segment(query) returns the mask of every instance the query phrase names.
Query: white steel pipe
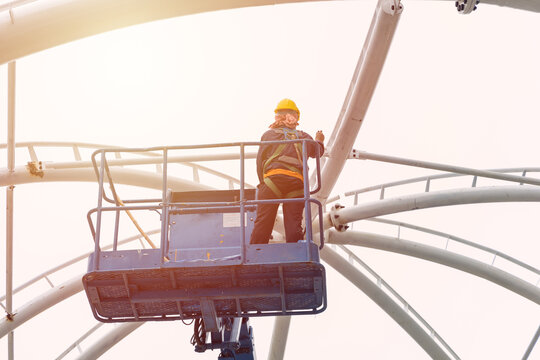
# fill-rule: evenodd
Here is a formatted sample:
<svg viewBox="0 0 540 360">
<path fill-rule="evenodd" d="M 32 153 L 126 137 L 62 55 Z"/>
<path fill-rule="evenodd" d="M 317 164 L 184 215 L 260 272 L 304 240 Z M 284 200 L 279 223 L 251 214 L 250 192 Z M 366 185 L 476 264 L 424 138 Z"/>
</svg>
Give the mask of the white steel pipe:
<svg viewBox="0 0 540 360">
<path fill-rule="evenodd" d="M 335 225 L 344 225 L 351 222 L 374 217 L 407 211 L 445 206 L 482 203 L 505 202 L 536 202 L 540 201 L 540 188 L 535 186 L 525 186 L 506 186 L 488 187 L 456 189 L 416 194 L 400 197 L 369 202 L 356 206 L 344 208 L 337 210 L 331 214 L 325 214 L 323 217 L 323 224 L 325 229 L 329 229 Z M 313 231 L 317 231 L 316 226 Z"/>
<path fill-rule="evenodd" d="M 326 231 L 328 243 L 360 246 L 398 253 L 419 258 L 437 263 L 460 270 L 485 279 L 503 287 L 540 305 L 540 288 L 500 269 L 494 267 L 489 264 L 455 253 L 445 250 L 411 241 L 406 240 L 402 238 L 397 238 L 364 232 L 354 231 L 339 232 L 335 230 Z"/>
<path fill-rule="evenodd" d="M 529 345 L 526 350 L 523 357 L 522 356 L 522 360 L 527 360 L 529 357 L 537 342 L 540 337 L 540 326 L 539 326 Z"/>
<path fill-rule="evenodd" d="M 55 182 L 59 181 L 66 182 L 96 182 L 97 178 L 93 168 L 71 169 L 44 169 L 42 176 L 31 174 L 26 167 L 17 167 L 11 175 L 6 171 L 0 170 L 0 186 L 5 186 L 11 184 L 19 184 L 43 182 Z M 115 184 L 121 184 L 137 186 L 161 190 L 162 186 L 162 175 L 146 171 L 122 168 L 112 168 L 111 173 Z M 207 190 L 212 189 L 209 186 L 183 179 L 170 177 L 168 180 L 168 186 L 174 191 L 184 191 Z"/>
<path fill-rule="evenodd" d="M 206 161 L 239 160 L 241 156 L 237 153 L 212 153 L 214 154 L 196 155 L 172 156 L 168 158 L 167 164 Z M 139 165 L 154 164 L 163 164 L 163 157 L 153 157 L 151 158 L 125 159 L 111 159 L 107 160 L 107 164 L 110 166 Z M 44 164 L 49 168 L 60 169 L 93 167 L 92 161 L 74 161 L 72 162 L 50 163 Z M 256 159 L 257 153 L 253 152 L 245 153 L 245 159 Z M 99 166 L 99 161 L 97 158 L 96 162 Z"/>
<path fill-rule="evenodd" d="M 324 164 L 322 171 L 321 190 L 316 194 L 316 198 L 325 203 L 337 180 L 352 149 L 358 133 L 364 119 L 390 47 L 402 10 L 402 6 L 399 1 L 385 0 L 379 0 L 371 25 L 341 112 L 327 146 L 329 157 Z"/>
<path fill-rule="evenodd" d="M 410 315 L 375 283 L 334 251 L 326 246 L 321 252 L 321 259 L 331 266 L 350 281 L 364 293 L 382 309 L 398 324 L 434 359 L 452 359 L 425 330 L 424 331 L 420 325 L 411 319 Z"/>
<path fill-rule="evenodd" d="M 309 0 L 201 0 L 197 1 L 187 0 L 118 0 L 114 1 L 106 0 L 42 0 L 12 8 L 8 15 L 5 11 L 0 18 L 0 65 L 18 58 L 62 44 L 108 31 L 142 23 L 180 16 L 213 11 L 252 6 L 273 5 L 277 3 L 290 3 L 307 1 Z"/>
<path fill-rule="evenodd" d="M 7 199 L 6 204 L 6 308 L 5 306 L 6 316 L 3 318 L 7 321 L 12 321 L 13 317 L 13 305 L 12 301 L 13 297 L 13 212 L 13 187 L 12 185 L 6 188 Z M 14 335 L 11 330 L 8 334 L 8 360 L 14 360 Z"/>
<path fill-rule="evenodd" d="M 385 61 L 402 11 L 402 6 L 399 0 L 379 0 L 360 56 L 339 118 L 329 139 L 327 148 L 329 156 L 322 166 L 321 173 L 321 190 L 314 196 L 324 205 L 337 180 L 352 149 L 366 113 Z M 283 354 L 288 331 L 284 331 L 280 334 L 274 333 L 270 348 L 277 354 Z M 285 324 L 280 324 L 276 319 L 276 323 L 280 328 Z M 280 360 L 284 357 L 275 357 L 274 360 Z M 314 227 L 319 228 L 317 223 Z"/>
<path fill-rule="evenodd" d="M 482 170 L 458 166 L 437 163 L 403 158 L 392 156 L 369 153 L 363 151 L 353 150 L 351 157 L 355 159 L 367 160 L 371 160 L 396 164 L 438 170 L 447 172 L 495 179 L 534 185 L 540 185 L 540 179 L 501 173 L 487 170 Z"/>
<path fill-rule="evenodd" d="M 30 301 L 15 311 L 15 312 L 11 319 L 5 317 L 0 320 L 0 338 L 1 338 L 36 315 L 79 292 L 82 291 L 83 287 L 82 278 L 83 274 L 81 274 L 68 281 L 49 290 L 42 295 Z"/>
<path fill-rule="evenodd" d="M 6 307 L 7 319 L 12 318 L 13 305 L 12 301 L 13 295 L 13 220 L 14 212 L 13 208 L 14 204 L 14 185 L 10 183 L 6 190 L 7 197 L 6 210 Z M 8 126 L 7 153 L 8 173 L 12 174 L 14 170 L 15 158 L 15 123 L 16 69 L 16 63 L 12 61 L 8 65 Z M 14 360 L 14 335 L 11 331 L 8 336 L 8 360 Z"/>
<path fill-rule="evenodd" d="M 116 327 L 87 349 L 76 358 L 78 360 L 93 360 L 98 358 L 102 355 L 117 343 L 133 332 L 135 330 L 145 323 L 143 322 L 127 322 L 129 323 L 124 323 Z"/>
<path fill-rule="evenodd" d="M 275 318 L 270 348 L 269 349 L 268 360 L 278 360 L 283 359 L 286 347 L 291 320 L 291 316 L 280 316 Z"/>
</svg>

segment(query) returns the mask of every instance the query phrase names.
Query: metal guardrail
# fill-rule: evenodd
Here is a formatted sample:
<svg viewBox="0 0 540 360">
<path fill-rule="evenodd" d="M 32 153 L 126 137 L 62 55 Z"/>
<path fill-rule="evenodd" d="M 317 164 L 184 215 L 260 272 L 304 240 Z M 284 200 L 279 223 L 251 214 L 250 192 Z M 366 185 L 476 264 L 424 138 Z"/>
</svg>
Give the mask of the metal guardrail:
<svg viewBox="0 0 540 360">
<path fill-rule="evenodd" d="M 431 182 L 434 180 L 451 178 L 456 177 L 473 176 L 471 187 L 477 187 L 478 176 L 474 176 L 470 175 L 453 173 L 443 173 L 445 174 L 423 176 L 375 185 L 346 192 L 342 195 L 348 197 L 354 196 L 354 205 L 358 205 L 358 195 L 374 191 L 380 191 L 379 199 L 384 199 L 385 195 L 385 190 L 394 187 L 422 182 L 426 182 L 425 188 L 424 192 L 430 192 L 431 186 Z M 490 172 L 505 174 L 510 173 L 521 173 L 521 177 L 525 177 L 529 173 L 537 172 L 540 173 L 540 167 L 521 167 L 519 168 L 509 168 L 491 169 Z M 344 197 L 338 195 L 328 199 L 327 204 L 343 198 Z"/>
<path fill-rule="evenodd" d="M 13 290 L 14 295 L 19 292 L 27 288 L 41 280 L 45 280 L 49 285 L 52 289 L 55 286 L 49 278 L 49 276 L 69 266 L 81 261 L 88 259 L 88 256 L 94 251 L 88 252 L 76 257 L 50 269 L 38 275 L 22 284 Z M 129 237 L 118 242 L 118 245 L 126 244 L 137 240 L 141 241 L 142 247 L 145 244 L 142 242 L 143 236 L 141 235 L 137 235 L 135 236 Z M 154 229 L 145 233 L 149 235 L 159 234 L 161 230 L 159 229 Z M 5 299 L 7 295 L 2 295 L 0 298 L 0 306 L 5 308 L 2 303 Z M 103 247 L 104 251 L 113 248 L 113 244 L 110 244 Z"/>
<path fill-rule="evenodd" d="M 126 147 L 104 145 L 102 144 L 75 142 L 51 142 L 39 141 L 37 142 L 20 142 L 15 145 L 16 148 L 26 148 L 31 162 L 39 163 L 39 158 L 37 155 L 36 150 L 40 148 L 71 148 L 75 162 L 59 162 L 45 163 L 45 168 L 61 168 L 84 167 L 92 167 L 91 161 L 83 161 L 81 154 L 81 149 L 87 149 L 94 150 L 107 148 L 108 149 L 117 149 L 115 156 L 119 167 L 123 165 L 121 150 Z M 200 184 L 200 172 L 216 176 L 228 181 L 229 189 L 233 189 L 235 185 L 240 185 L 240 180 L 227 174 L 211 169 L 202 165 L 191 162 L 175 163 L 192 169 L 192 181 L 196 183 Z M 134 152 L 133 154 L 141 156 L 149 159 L 159 157 L 159 154 L 150 152 Z M 160 175 L 162 171 L 161 164 L 156 164 L 156 173 Z M 0 144 L 0 150 L 7 149 L 7 144 Z M 245 183 L 246 188 L 255 188 L 252 184 Z M 149 160 L 148 163 L 156 163 Z M 127 162 L 134 159 L 124 160 Z M 144 164 L 144 161 L 139 162 Z"/>
<path fill-rule="evenodd" d="M 175 146 L 168 146 L 144 148 L 113 148 L 96 150 L 92 155 L 91 160 L 98 179 L 99 191 L 97 207 L 90 210 L 87 216 L 95 243 L 94 252 L 95 256 L 94 267 L 95 271 L 99 269 L 101 226 L 103 212 L 115 212 L 116 216 L 113 243 L 113 250 L 116 250 L 116 245 L 118 233 L 119 211 L 142 210 L 161 210 L 161 240 L 159 248 L 161 249 L 161 262 L 167 261 L 168 241 L 168 233 L 167 229 L 170 209 L 172 205 L 180 205 L 170 201 L 168 186 L 168 165 L 169 153 L 173 151 L 234 147 L 238 147 L 240 151 L 239 157 L 240 161 L 240 200 L 234 203 L 226 202 L 217 202 L 210 204 L 214 206 L 227 207 L 239 207 L 240 217 L 240 226 L 242 230 L 241 249 L 241 264 L 245 262 L 246 257 L 245 230 L 245 207 L 265 203 L 305 202 L 304 210 L 306 218 L 311 218 L 311 208 L 310 203 L 316 204 L 318 208 L 318 218 L 322 220 L 322 204 L 309 196 L 319 191 L 321 187 L 320 155 L 318 150 L 315 158 L 316 162 L 317 184 L 316 189 L 310 190 L 308 176 L 304 176 L 303 186 L 304 194 L 303 198 L 256 200 L 246 200 L 244 192 L 245 178 L 245 147 L 250 146 L 257 146 L 272 144 L 302 143 L 303 168 L 307 169 L 308 153 L 307 149 L 308 143 L 318 144 L 314 140 L 302 139 L 288 140 L 257 142 L 244 142 Z M 110 171 L 106 154 L 119 152 L 134 153 L 161 153 L 162 175 L 162 197 L 151 199 L 138 199 L 120 200 L 116 193 L 113 180 Z M 306 222 L 306 251 L 310 260 L 311 252 L 308 244 L 313 241 L 312 222 Z M 109 198 L 106 194 L 104 184 L 107 180 L 114 199 Z M 182 203 L 183 206 L 194 206 L 205 207 L 204 203 L 189 203 Z M 112 207 L 103 207 L 103 200 L 116 205 Z M 319 221 L 319 233 L 323 235 L 323 222 Z M 96 223 L 95 228 L 91 217 L 92 213 L 96 213 Z M 321 235 L 320 242 L 320 248 L 324 247 L 324 239 Z M 153 205 L 132 205 L 127 206 L 123 204 L 147 204 L 154 203 Z M 95 158 L 100 154 L 99 161 Z"/>
<path fill-rule="evenodd" d="M 540 274 L 540 270 L 511 256 L 499 251 L 450 234 L 427 228 L 403 222 L 380 218 L 373 218 L 365 220 L 374 222 L 397 226 L 398 228 L 398 240 L 400 237 L 400 233 L 399 229 L 402 227 L 437 236 L 446 239 L 445 249 L 447 249 L 450 241 L 454 241 L 459 243 L 488 253 L 493 255 L 491 265 L 495 267 L 495 262 L 498 257 L 504 259 L 521 268 L 529 271 L 539 276 Z M 540 276 L 534 285 L 538 286 L 540 283 Z"/>
</svg>

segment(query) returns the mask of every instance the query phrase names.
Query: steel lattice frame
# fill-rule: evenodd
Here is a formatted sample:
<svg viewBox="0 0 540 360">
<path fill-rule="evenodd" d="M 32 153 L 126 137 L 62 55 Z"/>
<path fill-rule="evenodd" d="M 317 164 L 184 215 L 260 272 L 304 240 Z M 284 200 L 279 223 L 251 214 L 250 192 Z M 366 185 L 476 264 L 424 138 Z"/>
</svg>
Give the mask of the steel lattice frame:
<svg viewBox="0 0 540 360">
<path fill-rule="evenodd" d="M 84 0 L 63 2 L 63 6 L 58 6 L 59 0 L 45 2 L 20 0 L 1 7 L 0 11 L 9 11 L 9 18 L 0 24 L 0 32 L 7 35 L 0 42 L 0 64 L 9 62 L 9 81 L 8 152 L 8 169 L 0 175 L 1 184 L 6 187 L 8 196 L 7 277 L 6 312 L 13 315 L 10 267 L 12 246 L 11 230 L 13 185 L 29 181 L 25 169 L 16 169 L 14 165 L 14 125 L 15 59 L 65 42 L 121 27 L 163 18 L 220 9 L 272 4 L 276 1 L 214 1 L 202 2 L 180 1 L 133 1 L 128 16 L 119 16 L 125 9 L 118 2 Z M 323 204 L 327 200 L 351 151 L 369 104 L 384 63 L 402 8 L 399 0 L 379 0 L 369 32 L 340 115 L 328 144 L 330 157 L 323 166 L 322 191 L 317 195 Z M 412 195 L 405 202 L 390 199 L 373 204 L 365 204 L 340 210 L 340 224 L 376 216 L 415 209 L 422 203 L 425 208 L 466 203 L 505 201 L 510 197 L 517 201 L 540 201 L 540 192 L 533 187 L 455 190 L 437 194 Z M 345 276 L 387 312 L 434 358 L 448 359 L 458 357 L 442 340 L 427 333 L 412 318 L 356 267 L 327 247 L 321 254 L 322 259 Z M 423 258 L 474 273 L 520 294 L 538 303 L 540 298 L 538 287 L 523 283 L 511 275 L 485 268 L 474 260 L 463 257 L 456 260 L 442 251 L 424 248 L 424 252 L 415 254 L 409 249 L 395 247 L 393 240 L 374 235 L 350 232 L 340 233 L 330 230 L 329 242 L 374 246 L 370 239 L 376 237 L 381 248 Z M 26 307 L 22 307 L 14 319 L 4 319 L 0 326 L 3 335 L 10 334 L 13 329 L 38 313 L 81 290 L 81 282 L 74 279 L 54 288 Z M 74 168 L 69 165 L 62 169 L 48 169 L 51 181 L 93 181 L 94 171 L 84 167 Z M 141 325 L 131 324 L 116 329 L 110 340 L 104 339 L 80 356 L 85 359 L 97 358 L 111 346 Z M 269 359 L 282 359 L 290 322 L 289 318 L 277 318 Z M 157 180 L 151 175 L 120 169 L 113 175 L 121 183 L 154 188 Z M 207 188 L 203 185 L 178 178 L 176 185 L 180 189 Z M 514 2 L 512 6 L 540 12 L 540 7 L 526 1 Z M 83 32 L 71 31 L 73 21 L 87 21 L 88 25 Z M 108 15 L 112 22 L 97 22 L 87 14 Z M 503 0 L 491 0 L 487 3 L 504 6 L 509 4 Z M 28 4 L 27 11 L 19 13 L 17 6 Z M 8 357 L 13 358 L 11 338 Z M 40 36 L 25 37 L 38 31 Z M 54 23 L 45 31 L 44 24 Z M 103 11 L 88 11 L 96 8 Z M 325 221 L 328 229 L 331 222 Z M 404 247 L 408 244 L 401 240 Z"/>
</svg>

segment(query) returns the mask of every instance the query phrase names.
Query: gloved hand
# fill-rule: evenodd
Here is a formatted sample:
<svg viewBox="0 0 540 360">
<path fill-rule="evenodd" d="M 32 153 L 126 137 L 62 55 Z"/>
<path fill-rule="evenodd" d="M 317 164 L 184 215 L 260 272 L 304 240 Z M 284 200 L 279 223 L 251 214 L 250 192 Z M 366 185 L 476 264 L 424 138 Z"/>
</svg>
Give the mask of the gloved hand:
<svg viewBox="0 0 540 360">
<path fill-rule="evenodd" d="M 320 131 L 317 131 L 315 138 L 315 140 L 322 142 L 324 142 L 325 138 L 324 134 L 323 134 L 322 130 L 318 130 Z"/>
</svg>

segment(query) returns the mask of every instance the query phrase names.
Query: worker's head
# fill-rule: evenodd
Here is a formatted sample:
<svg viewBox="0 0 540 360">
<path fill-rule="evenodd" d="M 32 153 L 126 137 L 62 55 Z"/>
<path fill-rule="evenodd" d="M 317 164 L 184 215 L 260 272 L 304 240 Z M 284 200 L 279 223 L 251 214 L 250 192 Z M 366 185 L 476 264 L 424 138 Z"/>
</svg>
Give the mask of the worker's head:
<svg viewBox="0 0 540 360">
<path fill-rule="evenodd" d="M 295 128 L 298 124 L 300 112 L 293 100 L 288 99 L 284 99 L 279 102 L 274 111 L 275 113 L 275 122 L 269 127 L 274 128 L 282 127 Z"/>
</svg>

